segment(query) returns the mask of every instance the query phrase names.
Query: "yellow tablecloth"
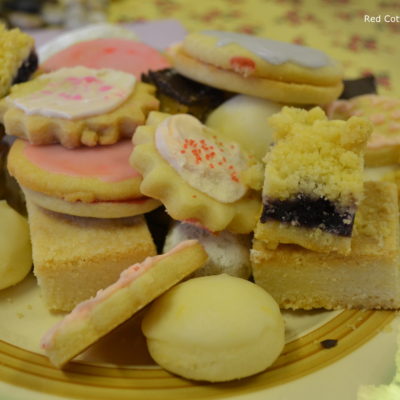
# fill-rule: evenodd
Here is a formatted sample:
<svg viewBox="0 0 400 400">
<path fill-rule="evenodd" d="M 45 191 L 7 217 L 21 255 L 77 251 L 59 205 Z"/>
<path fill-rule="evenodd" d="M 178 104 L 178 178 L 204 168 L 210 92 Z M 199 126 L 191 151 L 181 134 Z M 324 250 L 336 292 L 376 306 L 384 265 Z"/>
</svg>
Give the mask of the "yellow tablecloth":
<svg viewBox="0 0 400 400">
<path fill-rule="evenodd" d="M 373 73 L 377 77 L 379 94 L 400 95 L 400 75 L 398 71 L 400 64 L 400 0 L 221 0 L 114 0 L 110 2 L 108 15 L 111 22 L 156 20 L 166 18 L 174 18 L 180 21 L 188 31 L 208 29 L 226 30 L 253 34 L 314 47 L 323 50 L 343 64 L 346 78 L 354 78 Z"/>
</svg>

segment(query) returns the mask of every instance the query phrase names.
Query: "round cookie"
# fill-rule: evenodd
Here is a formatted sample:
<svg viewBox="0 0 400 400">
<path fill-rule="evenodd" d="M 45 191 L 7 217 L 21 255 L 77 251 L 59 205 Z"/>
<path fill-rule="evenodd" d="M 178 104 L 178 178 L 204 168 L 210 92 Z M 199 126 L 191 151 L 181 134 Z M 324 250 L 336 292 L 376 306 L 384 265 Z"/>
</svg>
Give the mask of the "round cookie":
<svg viewBox="0 0 400 400">
<path fill-rule="evenodd" d="M 140 81 L 142 73 L 146 73 L 150 70 L 157 70 L 167 68 L 171 65 L 168 59 L 155 49 L 141 42 L 127 39 L 117 38 L 99 38 L 85 41 L 74 44 L 48 58 L 40 67 L 43 71 L 48 72 L 54 71 L 65 67 L 84 66 L 95 69 L 110 68 L 132 74 Z"/>
<path fill-rule="evenodd" d="M 145 126 L 139 127 L 132 140 L 135 146 L 130 159 L 131 164 L 142 174 L 143 178 L 140 188 L 143 194 L 161 201 L 164 205 L 168 214 L 176 220 L 197 224 L 213 232 L 227 230 L 236 233 L 249 233 L 254 229 L 261 204 L 261 197 L 255 188 L 259 189 L 262 183 L 261 164 L 241 150 L 238 143 L 226 140 L 202 124 L 194 117 L 187 114 L 177 114 L 173 115 L 157 112 L 151 112 Z"/>
<path fill-rule="evenodd" d="M 348 100 L 339 100 L 332 103 L 326 107 L 326 111 L 330 119 L 341 119 L 346 120 L 353 116 L 359 116 L 368 118 L 373 124 L 373 131 L 367 143 L 365 154 L 365 164 L 369 167 L 376 167 L 400 163 L 400 99 L 373 94 L 368 94 L 354 97 Z"/>
<path fill-rule="evenodd" d="M 282 351 L 284 344 L 284 323 L 278 305 L 268 293 L 260 287 L 246 280 L 223 274 L 192 279 L 177 285 L 156 300 L 147 311 L 142 322 L 142 330 L 146 338 L 149 351 L 153 359 L 164 368 L 171 372 L 186 378 L 203 381 L 220 382 L 243 378 L 261 372 L 271 365 Z"/>
<path fill-rule="evenodd" d="M 92 146 L 99 144 L 107 145 L 132 136 L 137 126 L 143 124 L 149 111 L 158 109 L 159 103 L 154 94 L 155 90 L 153 86 L 137 81 L 134 76 L 127 73 L 109 69 L 91 69 L 84 67 L 62 68 L 52 73 L 39 75 L 36 79 L 12 87 L 10 95 L 0 101 L 0 120 L 4 125 L 7 134 L 27 139 L 32 143 L 40 145 L 44 144 L 59 143 L 66 147 L 72 148 L 83 145 Z"/>
<path fill-rule="evenodd" d="M 0 207 L 0 290 L 16 284 L 25 278 L 31 269 L 32 265 L 32 253 L 30 240 L 28 223 L 26 219 L 9 206 L 5 200 L 0 200 Z"/>
<path fill-rule="evenodd" d="M 342 70 L 338 63 L 333 60 L 321 51 L 307 47 L 243 34 L 215 31 L 204 31 L 187 35 L 183 42 L 174 46 L 169 50 L 174 68 L 183 75 L 214 87 L 239 93 L 262 97 L 273 101 L 290 104 L 326 104 L 338 98 L 343 89 L 342 78 Z"/>
<path fill-rule="evenodd" d="M 282 105 L 265 99 L 244 95 L 236 95 L 222 104 L 210 113 L 205 123 L 209 127 L 216 130 L 224 136 L 241 144 L 242 148 L 253 154 L 261 161 L 265 155 L 270 145 L 273 141 L 273 131 L 268 122 L 268 118 L 281 110 Z"/>
<path fill-rule="evenodd" d="M 42 64 L 53 55 L 79 42 L 103 38 L 117 38 L 133 40 L 137 40 L 137 35 L 131 29 L 127 29 L 121 26 L 108 23 L 95 23 L 76 29 L 71 30 L 65 33 L 56 36 L 54 39 L 50 40 L 38 48 L 38 54 L 40 61 Z"/>
<path fill-rule="evenodd" d="M 8 158 L 8 169 L 32 201 L 46 209 L 71 215 L 102 218 L 115 218 L 139 215 L 157 208 L 161 204 L 156 200 L 144 196 L 139 189 L 142 179 L 141 175 L 129 165 L 129 157 L 133 147 L 130 140 L 125 140 L 109 146 L 99 146 L 88 148 L 67 149 L 60 145 L 34 146 L 23 140 L 17 139 L 12 145 Z"/>
</svg>

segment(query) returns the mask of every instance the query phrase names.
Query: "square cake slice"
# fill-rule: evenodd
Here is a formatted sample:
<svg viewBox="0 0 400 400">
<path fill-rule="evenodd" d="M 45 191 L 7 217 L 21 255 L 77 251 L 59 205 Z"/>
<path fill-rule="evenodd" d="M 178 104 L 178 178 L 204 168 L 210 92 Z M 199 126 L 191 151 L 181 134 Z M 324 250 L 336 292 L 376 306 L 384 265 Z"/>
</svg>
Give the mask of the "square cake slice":
<svg viewBox="0 0 400 400">
<path fill-rule="evenodd" d="M 114 219 L 101 219 L 69 216 L 53 212 L 40 208 L 28 200 L 27 204 L 32 246 L 34 269 L 43 298 L 49 309 L 53 310 L 70 311 L 80 302 L 94 296 L 99 289 L 103 289 L 117 280 L 121 272 L 129 266 L 156 254 L 155 246 L 143 216 Z"/>
<path fill-rule="evenodd" d="M 275 143 L 265 157 L 266 164 L 263 191 L 263 208 L 255 233 L 256 238 L 265 242 L 269 248 L 276 248 L 279 243 L 297 244 L 314 251 L 327 252 L 334 251 L 344 254 L 349 253 L 354 219 L 357 208 L 362 198 L 363 190 L 363 152 L 372 128 L 370 122 L 356 116 L 346 121 L 329 121 L 323 111 L 317 107 L 308 111 L 294 108 L 284 107 L 281 112 L 272 116 L 269 121 L 274 129 Z"/>
<path fill-rule="evenodd" d="M 382 309 L 396 309 L 400 307 L 399 225 L 397 190 L 394 184 L 387 182 L 365 182 L 365 196 L 356 215 L 350 255 L 343 255 L 333 252 L 326 254 L 312 251 L 296 245 L 282 244 L 274 250 L 268 249 L 264 242 L 255 239 L 251 253 L 252 268 L 255 282 L 269 292 L 283 309 L 312 309 L 316 308 L 335 309 L 343 308 Z"/>
</svg>

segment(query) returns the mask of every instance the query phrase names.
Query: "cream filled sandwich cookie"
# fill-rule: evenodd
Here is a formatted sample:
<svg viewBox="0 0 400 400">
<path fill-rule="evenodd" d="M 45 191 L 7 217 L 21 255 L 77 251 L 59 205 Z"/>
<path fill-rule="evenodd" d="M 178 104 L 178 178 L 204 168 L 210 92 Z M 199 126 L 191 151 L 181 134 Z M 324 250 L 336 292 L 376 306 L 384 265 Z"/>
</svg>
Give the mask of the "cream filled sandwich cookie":
<svg viewBox="0 0 400 400">
<path fill-rule="evenodd" d="M 277 102 L 293 104 L 326 104 L 338 98 L 343 89 L 342 78 L 342 69 L 338 63 L 319 50 L 311 48 L 254 36 L 229 32 L 213 31 L 203 31 L 187 35 L 183 42 L 171 47 L 169 51 L 174 68 L 183 75 L 208 85 L 234 92 L 261 97 Z"/>
<path fill-rule="evenodd" d="M 140 189 L 143 194 L 161 201 L 172 218 L 182 221 L 198 224 L 213 232 L 227 230 L 237 233 L 248 233 L 253 230 L 261 204 L 260 195 L 252 188 L 262 183 L 262 170 L 255 158 L 247 155 L 236 142 L 229 141 L 219 136 L 217 132 L 207 128 L 194 117 L 186 114 L 171 115 L 157 112 L 152 112 L 145 125 L 139 128 L 133 138 L 134 147 L 130 160 L 131 164 L 142 174 L 143 178 Z"/>
<path fill-rule="evenodd" d="M 159 256 L 149 257 L 141 263 L 134 264 L 123 271 L 117 281 L 98 293 L 92 298 L 77 305 L 74 310 L 44 335 L 42 339 L 42 346 L 50 360 L 56 367 L 61 367 L 96 341 L 129 318 L 157 297 L 200 267 L 207 260 L 207 254 L 196 239 L 183 242 L 167 253 Z"/>
<path fill-rule="evenodd" d="M 365 160 L 366 166 L 374 167 L 400 163 L 400 99 L 391 97 L 374 94 L 368 94 L 354 97 L 348 100 L 339 100 L 334 102 L 327 106 L 327 113 L 330 118 L 346 120 L 352 116 L 361 116 L 369 119 L 372 123 L 374 128 L 370 138 L 368 141 L 365 153 Z"/>
<path fill-rule="evenodd" d="M 13 86 L 10 95 L 0 101 L 0 120 L 4 125 L 7 134 L 27 139 L 32 143 L 40 145 L 44 144 L 61 143 L 64 147 L 73 148 L 83 145 L 90 146 L 112 144 L 123 138 L 130 138 L 138 125 L 143 124 L 149 111 L 158 109 L 159 102 L 154 96 L 155 89 L 150 85 L 138 82 L 133 75 L 110 69 L 103 69 L 97 70 L 79 66 L 71 68 L 65 68 L 51 73 L 39 75 L 36 79 L 25 83 Z"/>
<path fill-rule="evenodd" d="M 157 208 L 161 204 L 158 200 L 150 198 L 140 192 L 141 174 L 128 163 L 133 147 L 131 140 L 124 140 L 109 146 L 83 147 L 73 149 L 68 149 L 58 144 L 43 146 L 35 146 L 22 139 L 16 139 L 12 146 L 8 158 L 8 170 L 17 180 L 23 190 L 33 202 L 46 209 L 71 215 L 87 217 L 108 218 L 115 218 L 139 215 Z"/>
</svg>

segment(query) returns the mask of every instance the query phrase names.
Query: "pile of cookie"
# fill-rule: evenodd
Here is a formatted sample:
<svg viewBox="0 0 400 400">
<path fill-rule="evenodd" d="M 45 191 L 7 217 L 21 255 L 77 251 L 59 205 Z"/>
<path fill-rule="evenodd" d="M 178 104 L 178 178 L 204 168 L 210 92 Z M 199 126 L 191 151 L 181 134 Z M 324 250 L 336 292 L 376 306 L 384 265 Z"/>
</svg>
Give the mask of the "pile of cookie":
<svg viewBox="0 0 400 400">
<path fill-rule="evenodd" d="M 32 80 L 5 88 L 9 95 L 0 100 L 0 118 L 7 134 L 15 138 L 8 157 L 8 169 L 22 188 L 27 204 L 35 276 L 49 310 L 73 311 L 43 338 L 43 347 L 55 365 L 60 366 L 184 278 L 207 275 L 198 288 L 190 280 L 159 298 L 143 325 L 153 358 L 168 370 L 193 379 L 221 381 L 244 377 L 266 369 L 277 357 L 284 345 L 284 328 L 279 309 L 398 308 L 400 304 L 398 269 L 398 209 L 396 185 L 390 182 L 364 182 L 364 152 L 372 154 L 381 142 L 373 125 L 388 117 L 372 118 L 372 123 L 353 107 L 334 103 L 343 91 L 343 73 L 339 64 L 320 50 L 236 33 L 205 31 L 187 35 L 183 42 L 169 48 L 166 56 L 131 38 L 98 38 L 74 44 L 42 63 Z M 185 284 L 221 307 L 212 312 L 182 313 L 190 305 L 195 310 L 199 302 Z M 233 319 L 244 328 L 227 344 L 219 328 L 232 326 Z M 199 326 L 199 335 L 185 335 L 190 326 Z M 338 116 L 348 109 L 352 114 Z M 212 373 L 208 365 L 217 365 Z"/>
</svg>

